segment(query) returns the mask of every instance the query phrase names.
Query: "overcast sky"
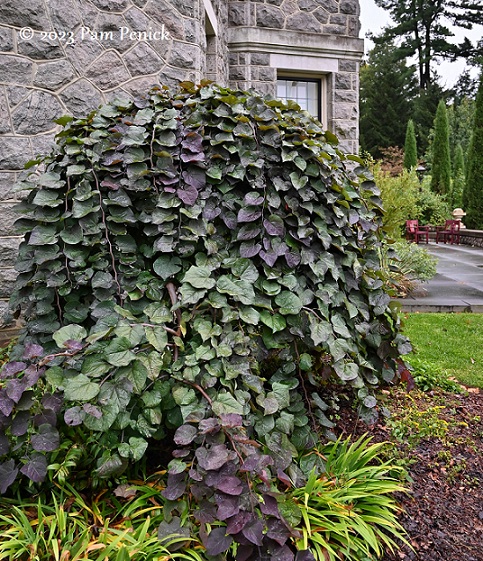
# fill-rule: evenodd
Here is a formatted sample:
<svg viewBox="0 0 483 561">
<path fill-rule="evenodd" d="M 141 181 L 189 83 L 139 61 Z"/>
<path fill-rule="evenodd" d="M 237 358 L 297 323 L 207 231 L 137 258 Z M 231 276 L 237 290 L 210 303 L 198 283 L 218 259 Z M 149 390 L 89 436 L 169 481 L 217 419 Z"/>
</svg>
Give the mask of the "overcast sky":
<svg viewBox="0 0 483 561">
<path fill-rule="evenodd" d="M 374 0 L 360 0 L 361 10 L 361 37 L 365 38 L 366 33 L 369 31 L 378 34 L 383 27 L 391 22 L 387 11 L 376 6 Z M 453 63 L 443 62 L 438 66 L 437 71 L 442 78 L 441 82 L 444 87 L 451 87 L 457 80 L 460 74 L 464 71 L 465 67 L 464 60 Z M 461 29 L 456 31 L 458 41 L 463 40 L 464 36 L 468 36 L 473 42 L 483 36 L 483 26 L 477 26 L 471 31 Z M 366 45 L 366 53 L 371 47 L 371 42 L 365 39 Z"/>
</svg>

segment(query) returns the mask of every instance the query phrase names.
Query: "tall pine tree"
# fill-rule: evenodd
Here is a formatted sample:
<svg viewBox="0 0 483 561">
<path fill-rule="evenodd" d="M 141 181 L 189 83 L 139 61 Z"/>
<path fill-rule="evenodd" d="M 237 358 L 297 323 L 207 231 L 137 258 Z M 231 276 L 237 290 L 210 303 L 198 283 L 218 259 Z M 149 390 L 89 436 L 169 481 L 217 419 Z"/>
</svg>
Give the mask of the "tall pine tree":
<svg viewBox="0 0 483 561">
<path fill-rule="evenodd" d="M 375 0 L 376 5 L 388 11 L 395 24 L 386 27 L 381 35 L 372 39 L 381 44 L 389 41 L 398 43 L 397 54 L 400 60 L 413 56 L 417 56 L 419 75 L 419 84 L 421 89 L 427 89 L 433 80 L 432 67 L 437 58 L 446 58 L 452 60 L 459 57 L 469 58 L 481 53 L 480 45 L 474 45 L 467 39 L 459 45 L 449 40 L 456 35 L 448 26 L 471 29 L 474 24 L 483 24 L 483 12 L 480 0 Z"/>
<path fill-rule="evenodd" d="M 449 195 L 451 187 L 451 165 L 449 141 L 449 127 L 445 100 L 441 100 L 438 105 L 434 122 L 434 137 L 432 147 L 431 176 L 431 187 L 433 191 L 442 195 Z"/>
<path fill-rule="evenodd" d="M 480 76 L 479 88 L 477 96 L 473 127 L 472 137 L 469 150 L 467 168 L 465 187 L 463 195 L 463 207 L 467 214 L 465 221 L 469 228 L 479 229 L 483 229 L 483 70 Z"/>
<path fill-rule="evenodd" d="M 405 169 L 410 170 L 417 167 L 418 163 L 417 144 L 413 120 L 411 119 L 407 123 L 404 151 L 404 159 L 403 164 Z"/>
<path fill-rule="evenodd" d="M 368 63 L 361 68 L 360 79 L 360 141 L 362 150 L 369 151 L 375 159 L 382 157 L 381 149 L 396 146 L 403 148 L 405 137 L 405 126 L 412 114 L 412 101 L 417 93 L 417 84 L 414 67 L 408 67 L 405 61 L 396 61 L 394 57 L 394 47 L 390 45 L 381 45 L 375 47 L 369 54 Z"/>
</svg>

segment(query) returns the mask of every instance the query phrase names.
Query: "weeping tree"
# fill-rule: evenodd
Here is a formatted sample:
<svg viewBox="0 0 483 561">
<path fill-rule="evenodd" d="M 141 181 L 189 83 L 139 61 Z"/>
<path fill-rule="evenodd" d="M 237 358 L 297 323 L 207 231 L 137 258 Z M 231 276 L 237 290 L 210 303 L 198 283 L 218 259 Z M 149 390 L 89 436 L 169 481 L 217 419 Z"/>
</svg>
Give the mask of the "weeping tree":
<svg viewBox="0 0 483 561">
<path fill-rule="evenodd" d="M 21 477 L 41 484 L 52 461 L 77 470 L 70 451 L 84 447 L 83 467 L 91 478 L 115 477 L 151 452 L 167 467 L 166 500 L 190 496 L 207 554 L 216 556 L 237 542 L 240 559 L 293 558 L 290 524 L 283 517 L 285 495 L 275 490 L 300 485 L 322 459 L 306 453 L 331 436 L 330 406 L 341 386 L 353 387 L 361 416 L 370 421 L 377 419 L 376 387 L 396 379 L 401 368 L 400 356 L 411 349 L 406 339 L 398 333 L 398 318 L 383 287 L 379 265 L 381 202 L 373 180 L 349 171 L 334 137 L 294 104 L 205 84 L 197 87 L 185 82 L 177 92 L 159 89 L 132 101 L 115 101 L 81 120 L 63 119 L 55 151 L 21 185 L 30 190 L 16 227 L 25 234 L 17 262 L 18 282 L 12 305 L 22 308 L 27 324 L 12 358 L 0 375 L 1 437 L 0 489 L 3 493 Z M 171 533 L 191 531 L 178 525 Z"/>
</svg>

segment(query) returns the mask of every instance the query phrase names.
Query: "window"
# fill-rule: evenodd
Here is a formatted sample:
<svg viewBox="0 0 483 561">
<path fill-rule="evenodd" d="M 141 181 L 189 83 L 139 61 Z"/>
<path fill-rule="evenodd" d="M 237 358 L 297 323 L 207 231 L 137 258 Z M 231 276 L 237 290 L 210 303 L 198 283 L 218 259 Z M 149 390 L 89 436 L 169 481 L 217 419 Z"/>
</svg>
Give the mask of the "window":
<svg viewBox="0 0 483 561">
<path fill-rule="evenodd" d="M 321 80 L 317 79 L 280 77 L 277 80 L 277 97 L 284 100 L 294 100 L 304 110 L 308 111 L 315 117 L 322 121 L 321 108 Z"/>
</svg>

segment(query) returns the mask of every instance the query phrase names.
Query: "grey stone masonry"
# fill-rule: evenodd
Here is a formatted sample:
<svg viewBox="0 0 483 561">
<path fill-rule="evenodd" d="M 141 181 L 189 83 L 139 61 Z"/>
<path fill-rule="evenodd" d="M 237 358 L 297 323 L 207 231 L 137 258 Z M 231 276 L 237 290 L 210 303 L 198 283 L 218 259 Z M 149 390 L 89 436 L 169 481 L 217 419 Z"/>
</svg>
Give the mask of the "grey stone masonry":
<svg viewBox="0 0 483 561">
<path fill-rule="evenodd" d="M 358 73 L 363 41 L 359 39 L 359 2 L 355 0 L 0 0 L 0 216 L 0 327 L 8 307 L 7 302 L 15 277 L 13 266 L 19 242 L 14 226 L 15 216 L 14 206 L 21 196 L 12 188 L 27 161 L 51 150 L 58 127 L 54 120 L 63 115 L 84 116 L 103 103 L 117 97 L 134 96 L 146 92 L 154 85 L 174 85 L 186 79 L 197 83 L 206 78 L 221 84 L 245 89 L 254 88 L 263 93 L 275 94 L 277 78 L 280 72 L 323 78 L 327 126 L 339 135 L 343 149 L 356 152 L 358 137 Z"/>
</svg>

